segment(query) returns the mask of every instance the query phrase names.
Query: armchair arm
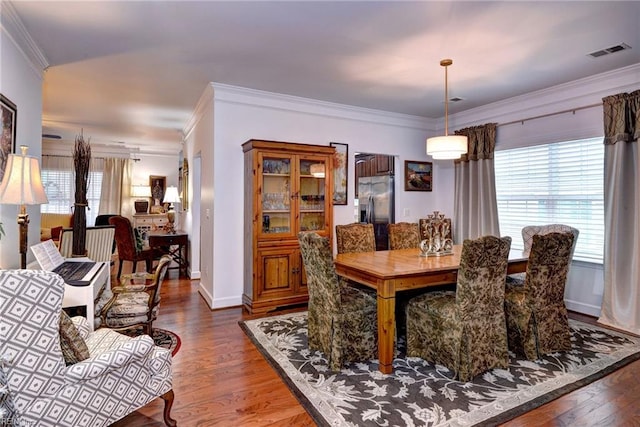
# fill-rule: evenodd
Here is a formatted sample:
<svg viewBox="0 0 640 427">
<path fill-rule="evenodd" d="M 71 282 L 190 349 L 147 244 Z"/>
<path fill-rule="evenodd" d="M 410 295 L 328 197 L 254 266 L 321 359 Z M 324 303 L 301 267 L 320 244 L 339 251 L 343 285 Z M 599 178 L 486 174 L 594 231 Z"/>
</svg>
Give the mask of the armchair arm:
<svg viewBox="0 0 640 427">
<path fill-rule="evenodd" d="M 65 383 L 69 384 L 93 379 L 118 369 L 136 360 L 140 360 L 148 358 L 151 354 L 155 345 L 151 337 L 143 335 L 132 339 L 119 347 L 83 361 L 77 363 L 68 367 L 65 372 Z"/>
</svg>

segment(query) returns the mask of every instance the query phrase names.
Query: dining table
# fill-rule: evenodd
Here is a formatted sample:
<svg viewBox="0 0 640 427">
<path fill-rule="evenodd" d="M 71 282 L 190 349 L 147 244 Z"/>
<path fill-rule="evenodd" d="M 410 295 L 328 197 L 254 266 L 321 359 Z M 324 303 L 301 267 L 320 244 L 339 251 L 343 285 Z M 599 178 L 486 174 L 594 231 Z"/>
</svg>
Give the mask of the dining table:
<svg viewBox="0 0 640 427">
<path fill-rule="evenodd" d="M 395 320 L 396 296 L 398 292 L 427 288 L 445 284 L 456 284 L 461 255 L 462 245 L 454 245 L 450 254 L 438 256 L 422 256 L 419 248 L 338 254 L 334 261 L 337 274 L 341 276 L 376 290 L 377 296 L 377 310 L 379 369 L 382 373 L 389 374 L 393 371 L 392 365 L 394 356 L 396 319 Z M 519 250 L 511 250 L 509 254 L 507 274 L 525 272 L 528 258 Z"/>
</svg>

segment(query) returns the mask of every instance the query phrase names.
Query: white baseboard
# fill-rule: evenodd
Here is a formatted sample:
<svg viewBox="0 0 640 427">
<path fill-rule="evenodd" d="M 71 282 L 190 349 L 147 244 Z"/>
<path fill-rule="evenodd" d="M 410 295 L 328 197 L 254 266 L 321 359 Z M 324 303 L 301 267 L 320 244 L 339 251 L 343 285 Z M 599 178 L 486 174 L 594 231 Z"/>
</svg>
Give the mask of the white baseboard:
<svg viewBox="0 0 640 427">
<path fill-rule="evenodd" d="M 568 310 L 596 317 L 600 316 L 601 307 L 583 303 L 582 302 L 567 300 L 565 298 L 565 304 Z"/>
</svg>

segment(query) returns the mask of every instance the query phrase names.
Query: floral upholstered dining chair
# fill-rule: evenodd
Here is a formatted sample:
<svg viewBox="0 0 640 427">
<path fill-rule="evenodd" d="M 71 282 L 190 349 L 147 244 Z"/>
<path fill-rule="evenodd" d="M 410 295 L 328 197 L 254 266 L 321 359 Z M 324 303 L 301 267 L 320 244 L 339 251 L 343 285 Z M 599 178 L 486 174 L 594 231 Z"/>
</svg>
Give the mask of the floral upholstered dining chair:
<svg viewBox="0 0 640 427">
<path fill-rule="evenodd" d="M 507 324 L 509 349 L 518 354 L 524 354 L 528 360 L 534 360 L 545 354 L 556 351 L 567 351 L 571 349 L 570 332 L 567 311 L 564 301 L 564 293 L 574 240 L 573 233 L 552 233 L 543 235 L 534 235 L 528 262 L 524 286 L 507 287 L 505 295 L 505 309 Z"/>
<path fill-rule="evenodd" d="M 486 236 L 477 239 L 464 241 L 458 273 L 456 291 L 439 291 L 424 294 L 411 299 L 406 308 L 407 326 L 407 357 L 420 357 L 430 362 L 448 367 L 459 381 L 468 381 L 480 373 L 493 368 L 508 368 L 507 335 L 504 308 L 504 291 L 511 237 Z"/>
<path fill-rule="evenodd" d="M 523 253 L 527 258 L 530 254 L 533 241 L 533 236 L 538 235 L 543 235 L 556 232 L 564 233 L 568 232 L 572 234 L 574 238 L 573 245 L 571 249 L 571 260 L 573 256 L 579 235 L 579 230 L 568 225 L 562 224 L 548 224 L 546 225 L 533 225 L 523 227 L 521 231 L 524 246 Z M 514 286 L 523 286 L 525 279 L 525 273 L 518 273 L 507 276 L 507 288 L 510 288 Z"/>
<path fill-rule="evenodd" d="M 346 253 L 370 252 L 376 250 L 375 234 L 374 231 L 373 224 L 369 224 L 353 223 L 354 224 L 340 225 L 336 225 L 337 254 Z"/>
<path fill-rule="evenodd" d="M 346 363 L 356 361 L 368 361 L 377 357 L 377 304 L 375 291 L 351 285 L 337 275 L 328 238 L 319 235 L 313 232 L 300 232 L 298 237 L 307 278 L 309 298 L 308 309 L 308 341 L 310 350 L 320 350 L 327 358 L 331 370 L 338 371 Z"/>
<path fill-rule="evenodd" d="M 396 249 L 401 249 L 418 248 L 420 244 L 420 236 L 418 223 L 399 222 L 401 223 L 388 224 L 389 238 L 389 249 L 393 250 Z"/>
</svg>

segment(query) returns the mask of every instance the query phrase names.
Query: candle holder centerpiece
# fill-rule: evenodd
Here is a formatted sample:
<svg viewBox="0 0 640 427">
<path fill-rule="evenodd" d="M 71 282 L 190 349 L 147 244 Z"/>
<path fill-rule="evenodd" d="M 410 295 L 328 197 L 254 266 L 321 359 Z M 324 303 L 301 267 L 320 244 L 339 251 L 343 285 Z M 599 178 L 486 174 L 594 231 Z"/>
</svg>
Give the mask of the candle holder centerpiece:
<svg viewBox="0 0 640 427">
<path fill-rule="evenodd" d="M 453 243 L 452 239 L 446 236 L 450 236 L 450 222 L 446 219 L 444 214 L 434 211 L 433 214 L 429 214 L 426 220 L 421 222 L 421 234 L 426 237 L 420 243 L 420 256 L 424 257 L 435 256 L 452 255 Z"/>
</svg>

